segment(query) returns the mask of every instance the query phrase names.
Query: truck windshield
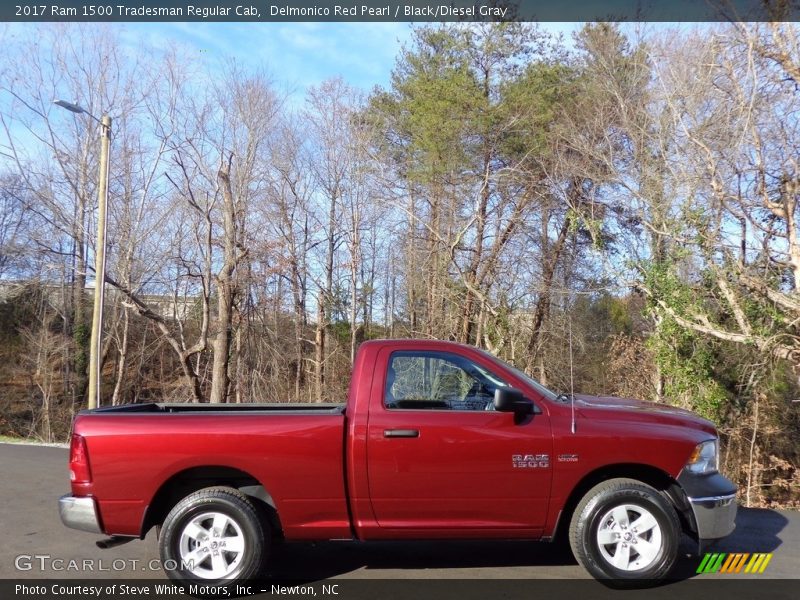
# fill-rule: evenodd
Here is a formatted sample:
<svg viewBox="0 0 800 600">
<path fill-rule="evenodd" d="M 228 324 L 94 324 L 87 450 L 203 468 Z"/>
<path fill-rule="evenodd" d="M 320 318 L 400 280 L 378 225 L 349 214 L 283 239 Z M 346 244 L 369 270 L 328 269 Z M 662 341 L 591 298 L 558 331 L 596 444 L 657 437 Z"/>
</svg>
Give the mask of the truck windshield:
<svg viewBox="0 0 800 600">
<path fill-rule="evenodd" d="M 556 401 L 559 395 L 526 374 L 521 370 L 503 361 L 491 354 L 481 349 L 480 352 L 495 362 L 498 363 L 513 373 L 519 378 L 523 380 L 540 394 L 549 400 Z"/>
</svg>

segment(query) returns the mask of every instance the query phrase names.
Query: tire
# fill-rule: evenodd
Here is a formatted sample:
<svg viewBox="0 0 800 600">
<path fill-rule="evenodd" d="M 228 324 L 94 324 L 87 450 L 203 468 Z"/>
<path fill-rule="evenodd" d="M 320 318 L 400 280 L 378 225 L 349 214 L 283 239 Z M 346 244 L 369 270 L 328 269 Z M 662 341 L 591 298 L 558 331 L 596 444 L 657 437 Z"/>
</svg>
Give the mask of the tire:
<svg viewBox="0 0 800 600">
<path fill-rule="evenodd" d="M 632 479 L 611 479 L 596 486 L 587 492 L 574 511 L 569 528 L 569 542 L 576 560 L 595 578 L 612 582 L 619 587 L 643 585 L 665 579 L 676 562 L 681 533 L 679 518 L 671 503 L 651 486 Z"/>
<path fill-rule="evenodd" d="M 195 581 L 210 585 L 225 584 L 257 577 L 263 567 L 269 548 L 269 526 L 256 506 L 246 495 L 233 488 L 223 487 L 212 487 L 202 489 L 185 497 L 172 508 L 163 524 L 159 544 L 162 565 L 170 579 Z"/>
</svg>

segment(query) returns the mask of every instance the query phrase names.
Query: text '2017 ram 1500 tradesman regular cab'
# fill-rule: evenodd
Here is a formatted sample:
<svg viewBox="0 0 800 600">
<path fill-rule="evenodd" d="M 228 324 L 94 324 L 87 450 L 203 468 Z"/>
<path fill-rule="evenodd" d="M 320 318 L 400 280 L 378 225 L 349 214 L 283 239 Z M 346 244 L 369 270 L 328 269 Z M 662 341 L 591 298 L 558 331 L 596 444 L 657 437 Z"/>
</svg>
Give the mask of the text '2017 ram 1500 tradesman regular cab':
<svg viewBox="0 0 800 600">
<path fill-rule="evenodd" d="M 410 340 L 367 341 L 359 348 L 346 405 L 294 404 L 247 405 L 153 404 L 119 406 L 81 412 L 74 421 L 70 455 L 71 494 L 60 498 L 61 521 L 73 528 L 116 536 L 142 537 L 157 525 L 162 564 L 178 565 L 167 573 L 173 578 L 223 582 L 258 577 L 274 537 L 287 540 L 498 539 L 552 540 L 557 533 L 567 535 L 576 559 L 596 578 L 651 580 L 666 577 L 675 562 L 682 530 L 701 542 L 726 536 L 734 529 L 736 486 L 717 472 L 718 434 L 711 423 L 687 411 L 667 406 L 612 398 L 558 396 L 518 370 L 476 348 L 445 342 Z"/>
</svg>

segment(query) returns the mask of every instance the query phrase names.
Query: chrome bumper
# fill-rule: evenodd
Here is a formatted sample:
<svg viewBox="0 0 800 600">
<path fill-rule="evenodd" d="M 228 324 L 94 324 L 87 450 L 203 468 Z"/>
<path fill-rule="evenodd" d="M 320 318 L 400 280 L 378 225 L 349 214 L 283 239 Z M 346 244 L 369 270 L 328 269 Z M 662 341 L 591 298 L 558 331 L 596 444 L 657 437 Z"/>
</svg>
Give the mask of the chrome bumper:
<svg viewBox="0 0 800 600">
<path fill-rule="evenodd" d="M 698 497 L 688 497 L 695 518 L 699 540 L 712 540 L 722 538 L 730 534 L 735 529 L 735 519 L 737 511 L 736 493 L 718 496 Z"/>
<path fill-rule="evenodd" d="M 59 498 L 59 511 L 60 517 L 64 525 L 71 528 L 83 531 L 95 533 L 103 533 L 100 526 L 96 506 L 92 497 L 75 497 L 69 494 Z"/>
<path fill-rule="evenodd" d="M 735 529 L 735 519 L 737 512 L 736 496 L 737 488 L 735 484 L 717 472 L 708 474 L 694 474 L 684 469 L 678 477 L 677 481 L 683 492 L 683 497 L 677 505 L 689 519 L 699 541 L 720 539 L 730 534 Z"/>
</svg>

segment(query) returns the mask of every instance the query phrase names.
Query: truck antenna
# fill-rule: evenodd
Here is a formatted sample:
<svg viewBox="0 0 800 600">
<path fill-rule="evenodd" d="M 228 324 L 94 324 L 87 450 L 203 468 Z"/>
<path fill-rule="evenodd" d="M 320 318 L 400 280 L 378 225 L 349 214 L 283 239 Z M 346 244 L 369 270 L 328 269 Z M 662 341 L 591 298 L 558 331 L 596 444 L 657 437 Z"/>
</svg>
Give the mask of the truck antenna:
<svg viewBox="0 0 800 600">
<path fill-rule="evenodd" d="M 571 414 L 571 433 L 575 435 L 576 429 L 574 387 L 573 353 L 572 319 L 570 314 L 569 321 L 569 336 L 570 370 L 570 392 Z"/>
</svg>

